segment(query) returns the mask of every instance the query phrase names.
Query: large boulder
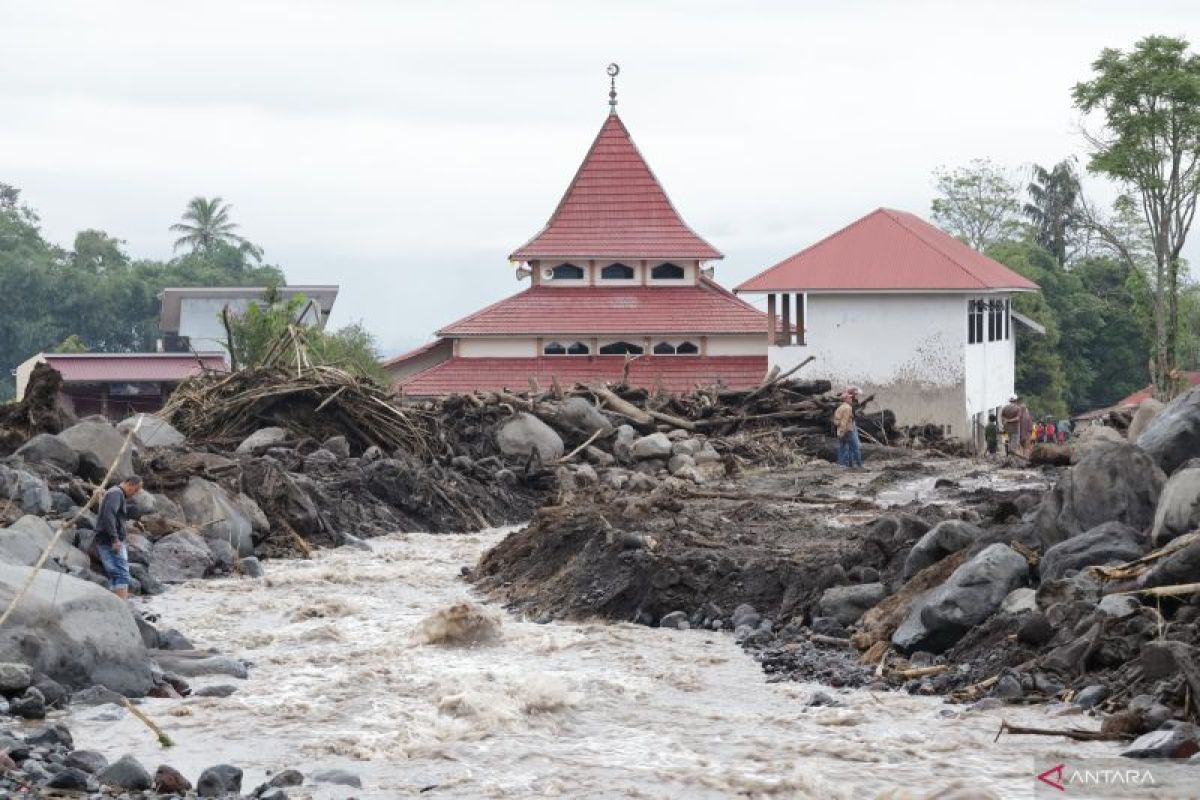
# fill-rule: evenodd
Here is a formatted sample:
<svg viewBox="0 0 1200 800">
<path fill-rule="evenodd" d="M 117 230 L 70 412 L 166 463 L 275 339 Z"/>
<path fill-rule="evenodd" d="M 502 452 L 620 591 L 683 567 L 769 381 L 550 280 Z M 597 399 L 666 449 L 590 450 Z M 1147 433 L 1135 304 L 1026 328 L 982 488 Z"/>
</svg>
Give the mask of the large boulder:
<svg viewBox="0 0 1200 800">
<path fill-rule="evenodd" d="M 1036 520 L 1038 537 L 1045 548 L 1109 522 L 1121 522 L 1140 530 L 1151 526 L 1160 494 L 1166 481 L 1164 473 L 1145 452 L 1133 445 L 1122 444 L 1092 450 L 1078 463 L 1063 474 L 1054 488 L 1045 495 Z"/>
<path fill-rule="evenodd" d="M 1127 440 L 1120 432 L 1111 427 L 1100 425 L 1088 425 L 1080 428 L 1071 443 L 1071 464 L 1078 463 L 1094 450 L 1105 449 L 1117 445 L 1125 444 Z"/>
<path fill-rule="evenodd" d="M 1174 399 L 1154 417 L 1139 435 L 1138 443 L 1166 473 L 1171 474 L 1181 465 L 1200 452 L 1200 387 L 1195 387 Z"/>
<path fill-rule="evenodd" d="M 1148 398 L 1140 403 L 1134 413 L 1126 434 L 1129 443 L 1137 444 L 1141 434 L 1155 417 L 1162 411 L 1165 406 L 1161 401 L 1153 398 Z"/>
<path fill-rule="evenodd" d="M 1200 540 L 1178 545 L 1174 542 L 1168 544 L 1168 548 L 1174 548 L 1169 554 L 1159 560 L 1148 570 L 1138 578 L 1138 588 L 1151 588 L 1161 586 L 1170 586 L 1195 582 L 1200 572 Z M 1181 539 L 1175 542 L 1186 541 Z"/>
<path fill-rule="evenodd" d="M 638 461 L 643 461 L 655 459 L 670 459 L 672 452 L 673 443 L 664 433 L 658 432 L 637 439 L 632 445 L 631 453 L 633 458 Z"/>
<path fill-rule="evenodd" d="M 617 427 L 617 431 L 612 450 L 612 454 L 620 463 L 628 465 L 633 463 L 632 447 L 637 437 L 636 432 L 632 426 L 628 425 L 622 425 Z"/>
<path fill-rule="evenodd" d="M 149 567 L 151 576 L 162 583 L 176 583 L 204 577 L 210 573 L 215 564 L 215 559 L 205 539 L 192 529 L 185 529 L 167 535 L 154 543 Z"/>
<path fill-rule="evenodd" d="M 40 433 L 30 439 L 16 450 L 16 455 L 20 457 L 28 464 L 50 464 L 72 474 L 77 471 L 79 464 L 79 455 L 59 437 L 48 433 Z"/>
<path fill-rule="evenodd" d="M 135 437 L 144 447 L 171 447 L 184 445 L 186 441 L 185 436 L 158 415 L 141 413 L 134 415 L 123 420 L 116 425 L 117 431 L 124 435 L 137 428 Z"/>
<path fill-rule="evenodd" d="M 1068 570 L 1079 570 L 1091 566 L 1121 563 L 1139 558 L 1147 552 L 1149 543 L 1143 532 L 1119 522 L 1108 522 L 1100 525 L 1084 533 L 1062 541 L 1046 550 L 1039 564 L 1040 575 L 1043 582 L 1061 578 Z"/>
<path fill-rule="evenodd" d="M 19 566 L 34 566 L 54 537 L 54 529 L 41 517 L 25 515 L 7 528 L 0 529 L 0 563 Z M 71 537 L 64 533 L 56 543 L 46 566 L 50 569 L 61 567 L 63 571 L 73 571 L 85 569 L 90 565 L 90 559 L 81 551 L 71 545 Z"/>
<path fill-rule="evenodd" d="M 51 512 L 54 504 L 47 483 L 36 475 L 21 469 L 15 469 L 0 463 L 0 501 L 14 500 L 21 510 L 29 514 L 44 515 Z"/>
<path fill-rule="evenodd" d="M 0 662 L 24 663 L 75 690 L 96 684 L 128 696 L 142 696 L 154 686 L 147 652 L 137 625 L 126 603 L 107 590 L 90 582 L 43 570 L 34 575 L 28 591 L 0 631 Z M 30 577 L 31 567 L 0 565 L 0 607 L 7 607 Z"/>
<path fill-rule="evenodd" d="M 242 556 L 254 555 L 253 526 L 252 520 L 235 498 L 219 485 L 198 477 L 192 477 L 178 500 L 188 524 L 197 527 L 205 538 L 226 541 Z"/>
<path fill-rule="evenodd" d="M 605 416 L 589 401 L 581 397 L 572 397 L 565 400 L 559 407 L 556 417 L 565 427 L 573 428 L 588 435 L 598 432 L 603 432 L 611 429 L 611 424 Z"/>
<path fill-rule="evenodd" d="M 905 561 L 902 572 L 902 580 L 907 580 L 924 568 L 955 552 L 967 548 L 982 535 L 982 529 L 961 520 L 945 520 L 926 532 L 911 549 Z"/>
<path fill-rule="evenodd" d="M 267 427 L 258 430 L 251 434 L 238 445 L 235 452 L 239 454 L 250 454 L 267 449 L 271 447 L 283 445 L 291 436 L 286 429 L 278 427 Z"/>
<path fill-rule="evenodd" d="M 114 482 L 134 475 L 131 456 L 131 448 L 124 448 L 125 437 L 107 422 L 94 418 L 88 418 L 57 434 L 61 441 L 75 452 L 79 460 L 77 474 L 96 482 L 102 481 L 111 465 L 117 463 L 112 475 Z"/>
<path fill-rule="evenodd" d="M 948 580 L 913 603 L 907 616 L 892 636 L 892 643 L 905 654 L 920 650 L 939 653 L 951 647 L 972 627 L 982 622 L 996 612 L 1010 592 L 1024 584 L 1028 576 L 1028 564 L 1024 557 L 1005 544 L 998 543 L 989 546 L 955 570 Z"/>
<path fill-rule="evenodd" d="M 564 443 L 558 433 L 546 423 L 529 413 L 521 412 L 502 423 L 496 433 L 496 441 L 502 453 L 508 458 L 525 459 L 535 452 L 543 465 L 558 460 L 564 453 Z"/>
<path fill-rule="evenodd" d="M 819 601 L 820 615 L 834 618 L 843 625 L 849 625 L 855 622 L 868 610 L 883 600 L 887 593 L 883 583 L 871 583 L 837 586 L 825 590 Z"/>
<path fill-rule="evenodd" d="M 1200 528 L 1200 467 L 1190 466 L 1176 471 L 1167 482 L 1161 493 L 1154 518 L 1151 540 L 1154 547 L 1160 547 L 1178 536 Z"/>
</svg>

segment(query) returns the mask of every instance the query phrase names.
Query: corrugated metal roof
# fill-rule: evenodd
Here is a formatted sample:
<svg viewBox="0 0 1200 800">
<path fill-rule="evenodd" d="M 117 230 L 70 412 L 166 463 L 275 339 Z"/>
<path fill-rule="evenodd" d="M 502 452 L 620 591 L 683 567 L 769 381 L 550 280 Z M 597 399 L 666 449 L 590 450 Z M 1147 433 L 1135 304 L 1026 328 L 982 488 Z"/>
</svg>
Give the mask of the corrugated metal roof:
<svg viewBox="0 0 1200 800">
<path fill-rule="evenodd" d="M 430 396 L 481 390 L 528 389 L 530 377 L 547 389 L 555 377 L 562 386 L 599 381 L 616 382 L 621 380 L 625 362 L 625 356 L 561 356 L 537 358 L 452 358 L 399 382 L 399 387 L 410 396 Z M 678 393 L 690 391 L 698 385 L 705 386 L 720 384 L 736 389 L 753 387 L 762 381 L 767 371 L 767 356 L 646 356 L 636 357 L 629 363 L 629 384 L 652 389 L 661 385 L 667 392 Z"/>
<path fill-rule="evenodd" d="M 41 358 L 62 375 L 65 383 L 148 382 L 176 382 L 205 370 L 223 371 L 227 369 L 223 356 L 217 352 L 198 355 L 145 353 L 131 354 L 58 354 L 46 353 Z"/>
<path fill-rule="evenodd" d="M 711 281 L 703 279 L 698 286 L 642 287 L 558 287 L 536 286 L 498 302 L 438 331 L 439 336 L 499 335 L 620 334 L 624 335 L 680 333 L 695 334 L 756 333 L 766 334 L 767 324 L 765 314 Z"/>
<path fill-rule="evenodd" d="M 590 149 L 547 224 L 535 237 L 511 254 L 510 259 L 527 260 L 542 257 L 594 257 L 651 258 L 683 257 L 703 259 L 723 258 L 721 254 L 686 225 L 673 206 L 663 188 L 634 144 L 623 122 L 614 112 L 607 117 Z"/>
<path fill-rule="evenodd" d="M 1037 290 L 1036 284 L 975 250 L 911 213 L 881 208 L 770 268 L 737 287 L 738 292 L 807 291 L 940 291 Z"/>
</svg>

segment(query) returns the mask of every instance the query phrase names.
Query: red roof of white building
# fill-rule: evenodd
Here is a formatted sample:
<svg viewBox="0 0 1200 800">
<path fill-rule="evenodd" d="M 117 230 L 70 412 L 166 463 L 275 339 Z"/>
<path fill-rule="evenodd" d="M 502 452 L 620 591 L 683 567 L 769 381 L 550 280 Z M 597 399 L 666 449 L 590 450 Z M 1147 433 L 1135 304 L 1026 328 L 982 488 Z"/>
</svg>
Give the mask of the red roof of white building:
<svg viewBox="0 0 1200 800">
<path fill-rule="evenodd" d="M 183 354 L 135 353 L 125 354 L 103 353 L 67 354 L 47 353 L 39 357 L 62 375 L 65 383 L 150 382 L 176 382 L 206 370 L 224 371 L 228 368 L 221 353 Z"/>
<path fill-rule="evenodd" d="M 561 287 L 536 286 L 500 301 L 438 331 L 438 336 L 605 334 L 767 334 L 766 318 L 762 312 L 706 278 L 696 286 L 641 287 Z"/>
<path fill-rule="evenodd" d="M 881 208 L 761 273 L 737 287 L 738 292 L 811 291 L 959 291 L 964 292 L 1002 290 L 1029 291 L 1039 289 L 1036 284 L 975 250 L 911 213 Z"/>
<path fill-rule="evenodd" d="M 717 260 L 723 256 L 684 223 L 659 182 L 634 144 L 625 126 L 615 113 L 610 113 L 555 211 L 542 231 L 511 254 L 510 259 L 525 261 L 542 257 L 593 257 L 659 258 L 680 257 Z"/>
<path fill-rule="evenodd" d="M 621 381 L 625 363 L 625 356 L 559 356 L 538 358 L 452 358 L 401 381 L 398 386 L 406 393 L 415 396 L 432 396 L 480 390 L 528 389 L 531 376 L 543 388 L 549 388 L 554 378 L 564 387 L 580 383 L 589 384 L 599 381 L 614 383 Z M 651 389 L 660 386 L 668 392 L 681 393 L 702 386 L 721 384 L 732 389 L 750 388 L 759 384 L 767 372 L 767 356 L 647 356 L 634 357 L 629 364 L 629 385 Z"/>
</svg>

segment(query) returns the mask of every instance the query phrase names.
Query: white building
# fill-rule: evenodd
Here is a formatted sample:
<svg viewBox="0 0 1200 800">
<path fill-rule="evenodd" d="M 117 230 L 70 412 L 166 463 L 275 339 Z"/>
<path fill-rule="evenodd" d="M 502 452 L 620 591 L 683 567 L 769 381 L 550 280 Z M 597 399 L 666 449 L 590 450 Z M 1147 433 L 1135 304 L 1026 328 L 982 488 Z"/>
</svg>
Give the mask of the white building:
<svg viewBox="0 0 1200 800">
<path fill-rule="evenodd" d="M 160 294 L 160 316 L 159 327 L 163 337 L 159 349 L 168 352 L 209 351 L 226 352 L 226 334 L 219 315 L 228 307 L 233 314 L 241 314 L 250 305 L 264 301 L 270 290 L 266 287 L 189 287 L 185 288 L 165 288 Z M 278 286 L 276 290 L 283 300 L 302 295 L 307 301 L 299 311 L 297 323 L 324 328 L 338 293 L 338 286 L 334 285 Z"/>
<path fill-rule="evenodd" d="M 768 329 L 780 331 L 769 339 L 768 362 L 786 371 L 810 356 L 816 359 L 808 374 L 830 379 L 836 386 L 854 384 L 877 397 L 874 407 L 894 410 L 898 425 L 936 424 L 953 437 L 979 439 L 988 414 L 1005 404 L 1014 391 L 1016 321 L 1038 328 L 1010 308 L 1015 293 L 1037 291 L 1037 285 L 910 213 L 881 208 L 754 277 L 735 289 L 740 294 L 766 294 Z"/>
</svg>

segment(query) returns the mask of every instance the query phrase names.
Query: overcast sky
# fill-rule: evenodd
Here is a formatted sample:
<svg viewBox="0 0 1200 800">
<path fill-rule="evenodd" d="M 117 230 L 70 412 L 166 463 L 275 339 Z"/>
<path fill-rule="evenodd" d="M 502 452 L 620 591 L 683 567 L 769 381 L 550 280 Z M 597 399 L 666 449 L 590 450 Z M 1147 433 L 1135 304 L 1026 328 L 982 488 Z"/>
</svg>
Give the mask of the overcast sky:
<svg viewBox="0 0 1200 800">
<path fill-rule="evenodd" d="M 0 0 L 0 181 L 15 184 L 39 212 L 49 238 L 67 247 L 80 228 L 99 228 L 123 239 L 134 257 L 167 257 L 173 240 L 167 229 L 192 195 L 220 195 L 233 204 L 235 218 L 293 283 L 340 283 L 333 325 L 362 320 L 390 353 L 421 343 L 437 328 L 519 289 L 505 256 L 544 225 L 607 113 L 607 62 L 620 62 L 619 109 L 632 135 L 687 222 L 725 254 L 716 277 L 731 286 L 877 207 L 891 206 L 928 216 L 932 170 L 985 156 L 1017 169 L 1085 152 L 1068 94 L 1103 46 L 1127 47 L 1146 34 L 1188 35 L 1200 32 L 1200 3 L 1171 0 L 1059 2 L 654 2 L 541 2 L 257 1 L 182 3 L 157 0 Z M 1108 198 L 1112 190 L 1089 178 L 1091 193 Z"/>
</svg>

